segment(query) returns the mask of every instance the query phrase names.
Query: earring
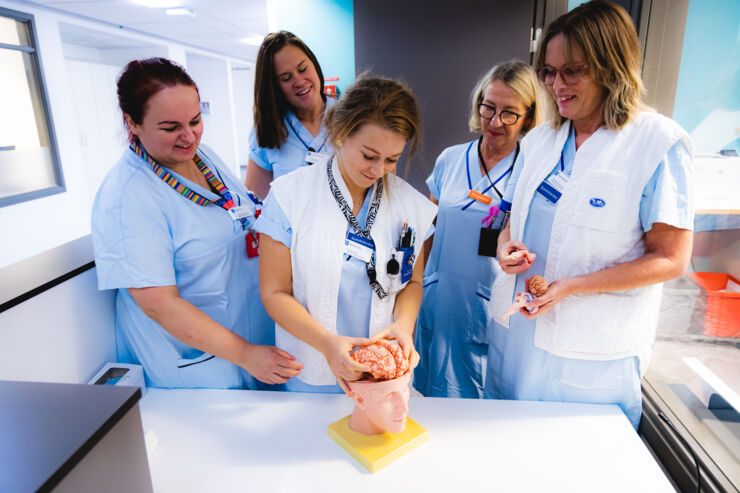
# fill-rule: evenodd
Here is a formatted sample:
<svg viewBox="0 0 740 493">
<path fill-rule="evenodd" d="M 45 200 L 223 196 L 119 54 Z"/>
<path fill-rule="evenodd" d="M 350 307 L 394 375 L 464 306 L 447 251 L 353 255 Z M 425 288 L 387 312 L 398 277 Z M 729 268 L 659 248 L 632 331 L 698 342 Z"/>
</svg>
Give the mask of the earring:
<svg viewBox="0 0 740 493">
<path fill-rule="evenodd" d="M 336 146 L 334 147 L 338 148 L 342 146 L 342 142 L 341 140 L 337 140 L 336 142 Z"/>
</svg>

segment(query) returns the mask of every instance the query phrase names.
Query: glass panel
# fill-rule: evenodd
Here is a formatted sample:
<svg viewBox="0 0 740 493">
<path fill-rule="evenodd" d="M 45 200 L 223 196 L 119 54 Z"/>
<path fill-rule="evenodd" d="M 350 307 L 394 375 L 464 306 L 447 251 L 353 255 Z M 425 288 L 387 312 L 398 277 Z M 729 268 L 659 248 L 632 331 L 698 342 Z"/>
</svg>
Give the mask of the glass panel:
<svg viewBox="0 0 740 493">
<path fill-rule="evenodd" d="M 736 488 L 740 488 L 740 337 L 740 194 L 737 189 L 740 178 L 740 69 L 740 24 L 740 3 L 735 0 L 690 0 L 673 116 L 691 135 L 694 148 L 695 192 L 696 212 L 691 272 L 682 278 L 665 283 L 653 357 L 646 379 L 711 459 Z"/>
<path fill-rule="evenodd" d="M 44 111 L 37 81 L 38 80 L 32 54 L 0 48 L 0 71 L 3 75 L 3 89 L 0 93 L 0 129 L 0 198 L 49 187 L 57 184 Z"/>
<path fill-rule="evenodd" d="M 31 46 L 29 32 L 27 24 L 16 20 L 4 17 L 0 17 L 0 43 L 25 46 Z"/>
</svg>

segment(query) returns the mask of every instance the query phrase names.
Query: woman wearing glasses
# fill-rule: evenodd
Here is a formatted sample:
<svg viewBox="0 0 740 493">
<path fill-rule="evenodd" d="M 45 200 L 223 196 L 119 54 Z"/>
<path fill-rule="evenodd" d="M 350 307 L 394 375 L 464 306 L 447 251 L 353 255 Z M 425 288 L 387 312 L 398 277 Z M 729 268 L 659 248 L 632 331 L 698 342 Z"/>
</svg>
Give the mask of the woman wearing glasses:
<svg viewBox="0 0 740 493">
<path fill-rule="evenodd" d="M 415 372 L 414 386 L 426 396 L 482 398 L 487 352 L 487 326 L 491 320 L 490 287 L 499 268 L 495 260 L 497 231 L 495 225 L 503 214 L 486 220 L 499 207 L 506 208 L 501 199 L 519 151 L 518 142 L 521 136 L 540 122 L 541 105 L 538 100 L 538 85 L 534 69 L 521 61 L 512 61 L 494 67 L 485 74 L 473 90 L 469 128 L 481 136 L 472 141 L 445 149 L 437 159 L 434 170 L 427 180 L 432 202 L 440 204 L 435 233 L 425 251 L 430 251 L 425 271 L 423 301 L 416 332 L 416 344 L 421 353 L 421 361 Z"/>
<path fill-rule="evenodd" d="M 636 428 L 639 423 L 641 408 L 640 379 L 646 368 L 657 322 L 662 282 L 682 275 L 688 266 L 692 243 L 692 161 L 689 137 L 675 122 L 646 108 L 641 101 L 640 57 L 637 35 L 628 14 L 615 4 L 599 1 L 586 3 L 555 20 L 547 29 L 534 64 L 539 76 L 549 92 L 554 113 L 551 122 L 534 130 L 521 143 L 521 160 L 511 188 L 511 221 L 499 237 L 498 260 L 505 274 L 496 279 L 492 297 L 496 318 L 501 317 L 517 294 L 525 291 L 526 278 L 541 274 L 549 284 L 549 290 L 504 322 L 507 327 L 495 326 L 489 354 L 486 396 L 509 399 L 564 401 L 618 404 Z"/>
</svg>

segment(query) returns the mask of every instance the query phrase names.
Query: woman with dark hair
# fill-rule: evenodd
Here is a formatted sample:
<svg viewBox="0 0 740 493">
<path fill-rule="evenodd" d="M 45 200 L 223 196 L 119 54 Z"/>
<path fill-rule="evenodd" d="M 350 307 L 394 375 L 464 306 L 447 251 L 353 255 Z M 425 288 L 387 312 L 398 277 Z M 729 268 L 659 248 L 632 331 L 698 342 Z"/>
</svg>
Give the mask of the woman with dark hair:
<svg viewBox="0 0 740 493">
<path fill-rule="evenodd" d="M 254 126 L 250 135 L 250 151 L 245 186 L 264 198 L 269 191 L 271 181 L 304 165 L 324 163 L 333 151 L 323 124 L 325 110 L 334 103 L 324 95 L 324 82 L 322 70 L 314 54 L 298 37 L 287 31 L 279 31 L 266 36 L 258 52 L 254 90 Z"/>
<path fill-rule="evenodd" d="M 256 226 L 262 237 L 260 264 L 260 287 L 265 306 L 276 323 L 276 341 L 278 346 L 292 353 L 305 366 L 300 375 L 286 383 L 287 390 L 309 392 L 348 392 L 346 382 L 360 379 L 368 368 L 349 357 L 353 346 L 370 344 L 370 337 L 395 339 L 413 368 L 418 361 L 412 335 L 422 296 L 423 262 L 417 261 L 423 250 L 423 242 L 431 233 L 436 207 L 412 187 L 394 174 L 397 162 L 409 142 L 413 143 L 411 153 L 417 148 L 419 131 L 419 108 L 415 96 L 408 88 L 392 80 L 362 75 L 341 97 L 335 106 L 327 112 L 327 131 L 337 151 L 327 162 L 298 170 L 275 181 Z"/>
<path fill-rule="evenodd" d="M 92 230 L 99 289 L 116 289 L 116 334 L 120 358 L 143 364 L 148 386 L 165 387 L 259 388 L 255 379 L 268 384 L 278 384 L 299 373 L 301 367 L 292 356 L 274 347 L 274 327 L 259 300 L 256 257 L 248 257 L 245 238 L 251 236 L 259 201 L 233 176 L 226 165 L 200 141 L 203 130 L 198 90 L 194 82 L 180 66 L 164 58 L 131 61 L 118 79 L 118 98 L 131 145 L 102 182 L 92 210 Z"/>
<path fill-rule="evenodd" d="M 640 52 L 638 38 L 630 17 L 621 6 L 601 0 L 585 3 L 552 22 L 546 29 L 533 65 L 549 94 L 551 121 L 532 130 L 521 142 L 521 153 L 504 197 L 512 203 L 511 222 L 500 234 L 497 258 L 505 274 L 497 277 L 492 294 L 493 311 L 504 326 L 495 324 L 489 349 L 486 394 L 497 398 L 618 404 L 636 428 L 642 411 L 640 380 L 647 367 L 658 316 L 663 281 L 681 276 L 688 267 L 692 243 L 693 199 L 691 144 L 687 133 L 672 120 L 647 108 L 641 100 Z M 527 292 L 527 277 L 542 275 L 550 287 L 540 286 L 537 297 L 509 319 L 501 320 L 517 294 Z"/>
</svg>

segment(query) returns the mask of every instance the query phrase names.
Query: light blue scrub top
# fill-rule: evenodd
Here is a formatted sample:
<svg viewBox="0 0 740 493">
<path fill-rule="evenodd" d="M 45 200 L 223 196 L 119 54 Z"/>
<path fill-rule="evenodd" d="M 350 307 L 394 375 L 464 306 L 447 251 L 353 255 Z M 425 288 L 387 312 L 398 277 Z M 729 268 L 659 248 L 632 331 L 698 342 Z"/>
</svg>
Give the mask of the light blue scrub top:
<svg viewBox="0 0 740 493">
<path fill-rule="evenodd" d="M 492 181 L 500 193 L 504 192 L 517 151 L 515 150 L 489 170 L 490 181 L 481 171 L 477 139 L 471 142 L 450 147 L 441 153 L 427 182 L 430 192 L 439 202 L 433 245 L 425 269 L 423 299 L 416 329 L 415 344 L 422 357 L 414 375 L 414 387 L 426 396 L 480 398 L 483 394 L 487 354 L 487 327 L 491 319 L 490 298 L 491 286 L 499 268 L 495 258 L 478 255 L 481 222 L 488 214 L 491 206 L 500 206 L 500 198 L 491 185 Z M 467 197 L 471 188 L 492 198 L 491 204 L 487 205 Z"/>
<path fill-rule="evenodd" d="M 306 154 L 309 147 L 322 154 L 332 155 L 334 151 L 325 127 L 322 121 L 319 133 L 314 137 L 298 118 L 293 111 L 289 110 L 283 118 L 288 132 L 286 141 L 279 148 L 263 148 L 258 145 L 255 127 L 250 131 L 249 142 L 250 149 L 249 158 L 262 168 L 273 173 L 273 180 L 306 164 Z M 326 108 L 332 107 L 336 102 L 333 98 L 327 97 Z"/>
<path fill-rule="evenodd" d="M 364 338 L 369 336 L 370 315 L 373 292 L 369 285 L 365 262 L 355 257 L 350 258 L 345 254 L 341 273 L 337 311 L 337 334 L 352 337 Z M 291 248 L 292 238 L 292 229 L 289 221 L 273 194 L 269 194 L 266 200 L 261 214 L 255 225 L 256 231 L 265 234 Z M 310 385 L 296 378 L 291 378 L 285 385 L 286 390 L 300 392 L 344 393 L 338 384 L 330 385 Z M 358 223 L 364 227 L 366 220 L 372 193 L 367 193 L 361 209 L 357 217 Z M 348 231 L 355 232 L 348 224 Z"/>
<path fill-rule="evenodd" d="M 92 232 L 99 289 L 117 289 L 115 320 L 119 361 L 143 364 L 147 385 L 153 387 L 266 388 L 240 367 L 188 346 L 171 335 L 143 312 L 126 289 L 176 285 L 181 296 L 217 322 L 253 343 L 274 345 L 274 324 L 262 306 L 258 283 L 258 258 L 246 258 L 245 230 L 239 222 L 231 219 L 225 209 L 215 205 L 199 206 L 182 196 L 156 175 L 145 161 L 128 148 L 102 182 L 94 202 L 92 214 Z M 244 186 L 212 152 L 202 145 L 197 152 L 208 166 L 230 190 L 237 205 L 252 203 Z M 211 200 L 219 199 L 216 194 L 172 172 L 182 184 Z"/>
<path fill-rule="evenodd" d="M 636 429 L 639 424 L 641 409 L 641 394 L 638 358 L 634 356 L 608 361 L 584 360 L 559 357 L 534 346 L 534 335 L 537 319 L 529 320 L 517 313 L 510 318 L 509 330 L 493 321 L 489 349 L 485 398 L 618 404 Z M 671 147 L 645 187 L 639 206 L 641 223 L 645 231 L 649 231 L 656 221 L 685 229 L 692 229 L 690 177 L 691 156 L 683 142 L 679 141 Z M 537 275 L 544 275 L 551 231 L 556 208 L 537 191 L 532 201 L 524 230 L 523 243 L 537 256 L 529 269 L 516 277 L 515 293 L 525 292 L 524 279 Z M 576 153 L 573 127 L 563 149 L 564 173 L 570 177 Z M 511 202 L 522 167 L 521 161 L 515 168 L 514 174 L 508 184 L 504 199 Z M 552 172 L 560 171 L 560 162 Z"/>
</svg>

